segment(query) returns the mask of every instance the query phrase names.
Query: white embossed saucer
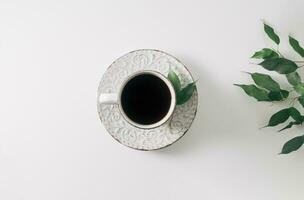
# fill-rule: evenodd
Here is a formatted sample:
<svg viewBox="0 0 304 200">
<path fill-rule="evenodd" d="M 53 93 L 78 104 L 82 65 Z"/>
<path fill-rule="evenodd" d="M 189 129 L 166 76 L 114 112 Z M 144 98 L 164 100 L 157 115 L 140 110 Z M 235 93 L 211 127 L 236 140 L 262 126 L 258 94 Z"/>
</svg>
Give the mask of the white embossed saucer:
<svg viewBox="0 0 304 200">
<path fill-rule="evenodd" d="M 141 150 L 153 150 L 163 148 L 172 144 L 182 137 L 190 127 L 195 117 L 197 108 L 198 98 L 197 92 L 194 92 L 190 100 L 182 105 L 177 105 L 171 119 L 163 125 L 153 129 L 140 129 L 128 123 L 121 114 L 117 105 L 110 105 L 97 103 L 99 116 L 106 129 L 112 137 L 122 144 L 134 149 Z M 194 81 L 188 69 L 178 60 L 174 57 L 162 51 L 149 49 L 139 50 L 133 51 L 124 55 L 113 62 L 102 77 L 98 89 L 98 98 L 101 93 L 113 93 L 118 92 L 120 86 L 128 76 L 138 71 L 145 70 L 152 70 L 160 72 L 166 77 L 170 68 L 180 77 L 182 87 Z"/>
</svg>

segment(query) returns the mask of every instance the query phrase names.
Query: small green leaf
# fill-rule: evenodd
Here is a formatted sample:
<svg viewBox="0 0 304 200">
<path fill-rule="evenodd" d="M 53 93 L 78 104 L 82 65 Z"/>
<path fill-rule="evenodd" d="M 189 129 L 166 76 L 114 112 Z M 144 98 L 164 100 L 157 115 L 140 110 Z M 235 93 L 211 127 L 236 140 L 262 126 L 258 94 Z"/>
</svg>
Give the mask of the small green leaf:
<svg viewBox="0 0 304 200">
<path fill-rule="evenodd" d="M 301 123 L 295 122 L 290 122 L 289 124 L 277 132 L 280 132 L 287 129 L 291 128 L 293 125 L 297 125 Z"/>
<path fill-rule="evenodd" d="M 259 88 L 254 85 L 235 84 L 235 85 L 240 87 L 244 90 L 246 94 L 252 97 L 253 97 L 259 101 L 267 101 L 271 100 L 269 99 L 267 91 Z"/>
<path fill-rule="evenodd" d="M 304 83 L 300 83 L 295 86 L 294 87 L 295 91 L 302 96 L 304 95 Z"/>
<path fill-rule="evenodd" d="M 255 83 L 259 86 L 265 89 L 272 91 L 280 91 L 280 85 L 275 81 L 268 75 L 260 73 L 252 73 L 251 76 Z"/>
<path fill-rule="evenodd" d="M 301 84 L 301 79 L 300 75 L 296 72 L 291 72 L 293 73 L 286 74 L 287 81 L 292 85 L 295 86 L 299 84 L 300 82 Z"/>
<path fill-rule="evenodd" d="M 303 117 L 299 111 L 295 108 L 294 107 L 290 107 L 289 110 L 290 117 L 292 117 L 296 122 L 301 123 L 303 122 Z"/>
<path fill-rule="evenodd" d="M 277 53 L 271 49 L 267 48 L 263 48 L 262 50 L 255 52 L 253 56 L 251 58 L 261 59 L 272 58 L 276 58 L 280 56 Z"/>
<path fill-rule="evenodd" d="M 260 63 L 259 65 L 260 65 L 266 69 L 270 71 L 275 71 L 281 74 L 288 74 L 294 72 L 298 67 L 293 61 L 283 58 L 270 58 L 272 59 L 267 59 Z"/>
<path fill-rule="evenodd" d="M 189 84 L 178 93 L 177 98 L 177 105 L 179 105 L 183 104 L 188 101 L 191 97 L 193 93 L 196 89 L 196 84 L 197 83 L 193 82 Z"/>
<path fill-rule="evenodd" d="M 304 107 L 304 96 L 300 96 L 298 99 L 299 103 L 303 106 L 301 107 Z"/>
<path fill-rule="evenodd" d="M 168 76 L 168 78 L 172 84 L 175 90 L 176 94 L 180 91 L 181 87 L 181 85 L 180 80 L 178 76 L 174 71 L 170 69 L 167 78 Z"/>
<path fill-rule="evenodd" d="M 289 92 L 285 90 L 281 90 L 278 92 L 270 91 L 268 94 L 269 99 L 272 101 L 280 101 L 285 99 L 289 96 Z"/>
<path fill-rule="evenodd" d="M 271 55 L 267 57 L 263 58 L 265 59 L 274 58 L 279 58 L 280 57 L 279 54 L 274 51 L 273 51 Z"/>
<path fill-rule="evenodd" d="M 289 108 L 288 108 L 281 110 L 276 113 L 272 115 L 269 121 L 267 126 L 269 127 L 270 126 L 275 126 L 284 122 L 289 118 L 290 114 L 289 112 Z"/>
<path fill-rule="evenodd" d="M 297 150 L 304 144 L 304 135 L 300 136 L 298 136 L 290 140 L 285 143 L 280 154 L 287 154 Z"/>
<path fill-rule="evenodd" d="M 268 25 L 264 23 L 264 30 L 270 39 L 272 39 L 278 46 L 280 42 L 280 40 L 279 36 L 275 33 L 273 28 Z"/>
<path fill-rule="evenodd" d="M 284 99 L 285 99 L 289 96 L 289 92 L 285 90 L 281 90 L 280 92 Z"/>
<path fill-rule="evenodd" d="M 287 126 L 286 125 L 283 129 L 279 130 L 279 132 L 292 127 L 293 125 L 297 125 L 302 124 L 304 119 L 300 112 L 295 108 L 294 107 L 290 107 L 289 109 L 288 107 L 289 116 L 291 117 L 296 121 L 290 122 Z M 285 110 L 284 112 L 286 112 Z"/>
<path fill-rule="evenodd" d="M 304 50 L 300 45 L 298 41 L 294 38 L 290 36 L 289 37 L 289 43 L 296 52 L 302 57 L 304 57 Z"/>
</svg>

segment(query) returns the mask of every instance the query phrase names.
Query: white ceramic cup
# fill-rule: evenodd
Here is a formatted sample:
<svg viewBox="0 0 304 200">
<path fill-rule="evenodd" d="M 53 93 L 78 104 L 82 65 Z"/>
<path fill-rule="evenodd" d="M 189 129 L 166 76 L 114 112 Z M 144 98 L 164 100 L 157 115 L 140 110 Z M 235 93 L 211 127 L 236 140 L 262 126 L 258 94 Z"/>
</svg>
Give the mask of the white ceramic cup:
<svg viewBox="0 0 304 200">
<path fill-rule="evenodd" d="M 160 73 L 156 71 L 148 70 L 143 70 L 135 73 L 127 77 L 123 82 L 118 92 L 119 93 L 101 93 L 99 97 L 99 103 L 102 104 L 114 104 L 118 105 L 119 109 L 120 112 L 127 122 L 136 127 L 144 129 L 150 129 L 155 128 L 163 124 L 169 120 L 173 113 L 176 105 L 176 96 L 174 88 L 170 81 L 163 75 Z M 130 119 L 123 109 L 122 106 L 121 101 L 121 97 L 122 91 L 123 91 L 126 84 L 133 78 L 137 76 L 143 75 L 144 74 L 148 74 L 153 75 L 157 77 L 163 81 L 167 86 L 170 92 L 171 98 L 170 106 L 168 110 L 168 111 L 164 117 L 155 123 L 151 124 L 141 124 L 134 121 Z"/>
</svg>

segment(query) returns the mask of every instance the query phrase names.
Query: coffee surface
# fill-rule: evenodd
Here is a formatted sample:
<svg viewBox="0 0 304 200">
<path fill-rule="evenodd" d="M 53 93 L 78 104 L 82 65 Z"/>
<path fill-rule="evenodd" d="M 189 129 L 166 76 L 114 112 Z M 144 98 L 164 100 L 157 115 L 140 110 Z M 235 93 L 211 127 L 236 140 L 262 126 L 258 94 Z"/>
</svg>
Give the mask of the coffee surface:
<svg viewBox="0 0 304 200">
<path fill-rule="evenodd" d="M 127 116 L 133 121 L 139 124 L 146 125 L 153 124 L 161 120 L 165 117 L 169 110 L 171 102 L 171 95 L 170 91 L 168 87 L 163 80 L 156 76 L 151 74 L 143 74 L 134 77 L 126 84 L 122 91 L 121 98 L 121 102 L 122 108 Z"/>
</svg>

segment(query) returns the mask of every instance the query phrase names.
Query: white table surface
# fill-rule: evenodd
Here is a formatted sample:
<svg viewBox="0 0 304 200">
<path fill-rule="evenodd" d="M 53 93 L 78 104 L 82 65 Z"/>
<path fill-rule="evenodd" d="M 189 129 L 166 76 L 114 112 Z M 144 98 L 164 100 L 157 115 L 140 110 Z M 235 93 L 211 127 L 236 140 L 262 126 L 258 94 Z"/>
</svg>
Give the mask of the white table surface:
<svg viewBox="0 0 304 200">
<path fill-rule="evenodd" d="M 284 143 L 295 135 L 301 134 L 302 129 L 298 128 L 282 133 L 276 133 L 276 129 L 259 129 L 280 106 L 256 102 L 231 84 L 236 83 L 251 83 L 250 78 L 239 71 L 265 71 L 260 67 L 249 64 L 252 53 L 266 46 L 272 46 L 272 42 L 263 33 L 261 19 L 265 20 L 276 28 L 283 41 L 281 49 L 285 54 L 294 56 L 287 43 L 288 33 L 292 34 L 304 44 L 304 1 L 272 0 L 244 1 L 240 0 L 224 1 L 215 0 L 197 1 L 192 0 L 178 1 L 153 0 L 149 1 L 97 1 L 87 0 L 29 1 L 1 0 L 0 5 L 0 89 L 1 93 L 0 116 L 0 200 L 42 200 L 172 200 L 200 199 L 215 200 L 302 200 L 304 180 L 304 149 L 286 156 L 277 155 Z M 118 144 L 105 130 L 99 120 L 96 109 L 96 92 L 99 80 L 106 69 L 116 58 L 129 51 L 142 48 L 150 48 L 164 50 L 176 56 L 189 67 L 195 78 L 199 78 L 199 110 L 192 127 L 185 137 L 168 148 L 152 152 L 135 151 Z M 274 72 L 275 79 L 280 77 Z"/>
</svg>

